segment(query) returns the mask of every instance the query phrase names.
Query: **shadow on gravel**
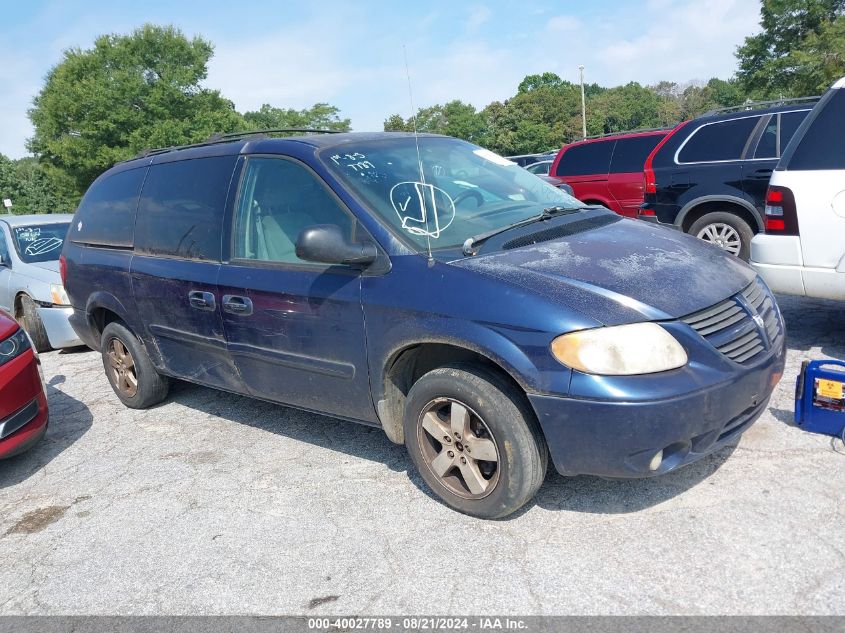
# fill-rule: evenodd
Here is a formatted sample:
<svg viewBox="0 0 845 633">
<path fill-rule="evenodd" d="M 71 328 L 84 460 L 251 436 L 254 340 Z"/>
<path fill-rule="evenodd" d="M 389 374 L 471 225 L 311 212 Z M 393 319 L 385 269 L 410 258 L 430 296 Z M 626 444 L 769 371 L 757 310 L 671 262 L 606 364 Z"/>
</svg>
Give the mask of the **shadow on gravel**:
<svg viewBox="0 0 845 633">
<path fill-rule="evenodd" d="M 86 405 L 56 388 L 65 381 L 65 375 L 57 375 L 52 377 L 46 387 L 50 416 L 48 429 L 44 438 L 28 451 L 11 458 L 0 461 L 0 489 L 20 483 L 36 473 L 81 437 L 92 426 L 93 416 Z"/>
<path fill-rule="evenodd" d="M 407 472 L 410 481 L 432 499 L 439 501 L 417 473 L 403 447 L 392 444 L 380 429 L 239 396 L 182 382 L 175 382 L 167 399 L 205 414 L 244 424 L 306 443 L 382 464 L 396 472 Z M 536 504 L 545 509 L 607 514 L 635 512 L 666 501 L 702 483 L 730 457 L 736 445 L 729 445 L 714 454 L 676 472 L 653 478 L 629 480 L 608 480 L 595 477 L 562 477 L 550 467 L 545 481 L 534 500 L 508 519 L 517 518 Z"/>
<path fill-rule="evenodd" d="M 700 460 L 676 471 L 655 477 L 639 479 L 606 479 L 591 476 L 563 477 L 551 468 L 543 485 L 532 503 L 526 509 L 535 504 L 547 510 L 562 510 L 598 514 L 622 514 L 640 511 L 673 498 L 704 482 L 729 459 L 737 446 L 735 442 Z"/>
<path fill-rule="evenodd" d="M 845 313 L 840 302 L 782 295 L 777 295 L 777 301 L 786 323 L 789 348 L 807 351 L 815 346 L 821 348 L 821 354 L 832 358 L 845 359 Z"/>
<path fill-rule="evenodd" d="M 380 428 L 369 426 L 280 405 L 175 380 L 166 402 L 175 402 L 202 413 L 263 430 L 306 443 L 340 452 L 354 457 L 384 464 L 393 471 L 403 472 L 411 466 L 403 447 L 392 444 Z"/>
</svg>

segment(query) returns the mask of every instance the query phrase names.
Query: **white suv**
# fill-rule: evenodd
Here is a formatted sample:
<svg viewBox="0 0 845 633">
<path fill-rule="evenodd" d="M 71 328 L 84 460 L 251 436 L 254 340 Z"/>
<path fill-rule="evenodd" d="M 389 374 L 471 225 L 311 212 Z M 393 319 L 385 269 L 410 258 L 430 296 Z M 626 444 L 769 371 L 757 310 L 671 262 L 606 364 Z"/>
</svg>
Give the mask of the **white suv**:
<svg viewBox="0 0 845 633">
<path fill-rule="evenodd" d="M 764 279 L 774 292 L 830 299 L 845 299 L 845 76 L 837 82 L 817 104 L 798 129 L 783 154 L 771 178 L 766 200 L 765 217 L 765 233 L 756 235 L 751 242 L 751 264 Z"/>
</svg>

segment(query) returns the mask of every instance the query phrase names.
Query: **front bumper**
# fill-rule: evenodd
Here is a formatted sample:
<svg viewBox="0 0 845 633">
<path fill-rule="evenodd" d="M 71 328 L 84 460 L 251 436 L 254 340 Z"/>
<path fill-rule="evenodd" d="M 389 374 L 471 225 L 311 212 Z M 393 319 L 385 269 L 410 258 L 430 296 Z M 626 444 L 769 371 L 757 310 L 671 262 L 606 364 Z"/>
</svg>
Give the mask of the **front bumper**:
<svg viewBox="0 0 845 633">
<path fill-rule="evenodd" d="M 765 409 L 772 392 L 783 372 L 785 356 L 782 348 L 752 368 L 743 367 L 729 380 L 681 395 L 648 401 L 622 401 L 570 398 L 528 394 L 548 443 L 553 462 L 558 472 L 564 475 L 585 474 L 619 478 L 638 478 L 661 474 L 696 461 L 732 441 L 753 424 Z M 655 471 L 648 465 L 657 452 L 663 450 L 663 460 Z"/>
<path fill-rule="evenodd" d="M 69 323 L 69 319 L 73 312 L 73 307 L 39 307 L 37 310 L 46 331 L 51 347 L 57 349 L 83 345 L 83 343 L 77 335 Z"/>
<path fill-rule="evenodd" d="M 39 441 L 46 433 L 49 418 L 47 401 L 45 396 L 42 392 L 36 398 L 13 414 L 0 421 L 0 459 L 8 458 L 26 451 Z"/>
</svg>

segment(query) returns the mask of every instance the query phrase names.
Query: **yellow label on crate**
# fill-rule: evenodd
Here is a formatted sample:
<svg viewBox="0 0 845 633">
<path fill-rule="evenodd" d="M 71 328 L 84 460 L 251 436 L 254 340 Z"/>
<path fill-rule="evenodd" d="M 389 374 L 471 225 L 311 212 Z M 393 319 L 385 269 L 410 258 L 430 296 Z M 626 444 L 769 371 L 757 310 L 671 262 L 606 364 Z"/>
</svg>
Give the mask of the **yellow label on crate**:
<svg viewBox="0 0 845 633">
<path fill-rule="evenodd" d="M 817 379 L 817 395 L 822 397 L 834 399 L 843 399 L 843 382 L 823 379 Z"/>
</svg>

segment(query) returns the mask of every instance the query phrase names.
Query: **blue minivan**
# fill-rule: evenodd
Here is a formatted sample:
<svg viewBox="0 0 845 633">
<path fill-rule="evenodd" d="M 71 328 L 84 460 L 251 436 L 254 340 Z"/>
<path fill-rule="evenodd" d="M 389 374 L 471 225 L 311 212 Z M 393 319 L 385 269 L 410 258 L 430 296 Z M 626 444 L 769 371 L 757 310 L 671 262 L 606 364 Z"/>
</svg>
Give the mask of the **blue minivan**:
<svg viewBox="0 0 845 633">
<path fill-rule="evenodd" d="M 667 473 L 736 440 L 762 413 L 785 365 L 785 330 L 776 302 L 764 283 L 743 262 L 694 237 L 585 205 L 489 150 L 449 137 L 392 133 L 348 133 L 277 138 L 249 135 L 153 152 L 113 167 L 93 183 L 78 208 L 63 249 L 62 273 L 73 310 L 72 323 L 81 340 L 102 353 L 105 371 L 118 398 L 128 407 L 147 408 L 165 399 L 172 377 L 382 428 L 393 443 L 404 444 L 427 486 L 453 509 L 484 518 L 506 517 L 530 500 L 544 480 L 549 457 L 559 473 L 629 478 Z"/>
</svg>

